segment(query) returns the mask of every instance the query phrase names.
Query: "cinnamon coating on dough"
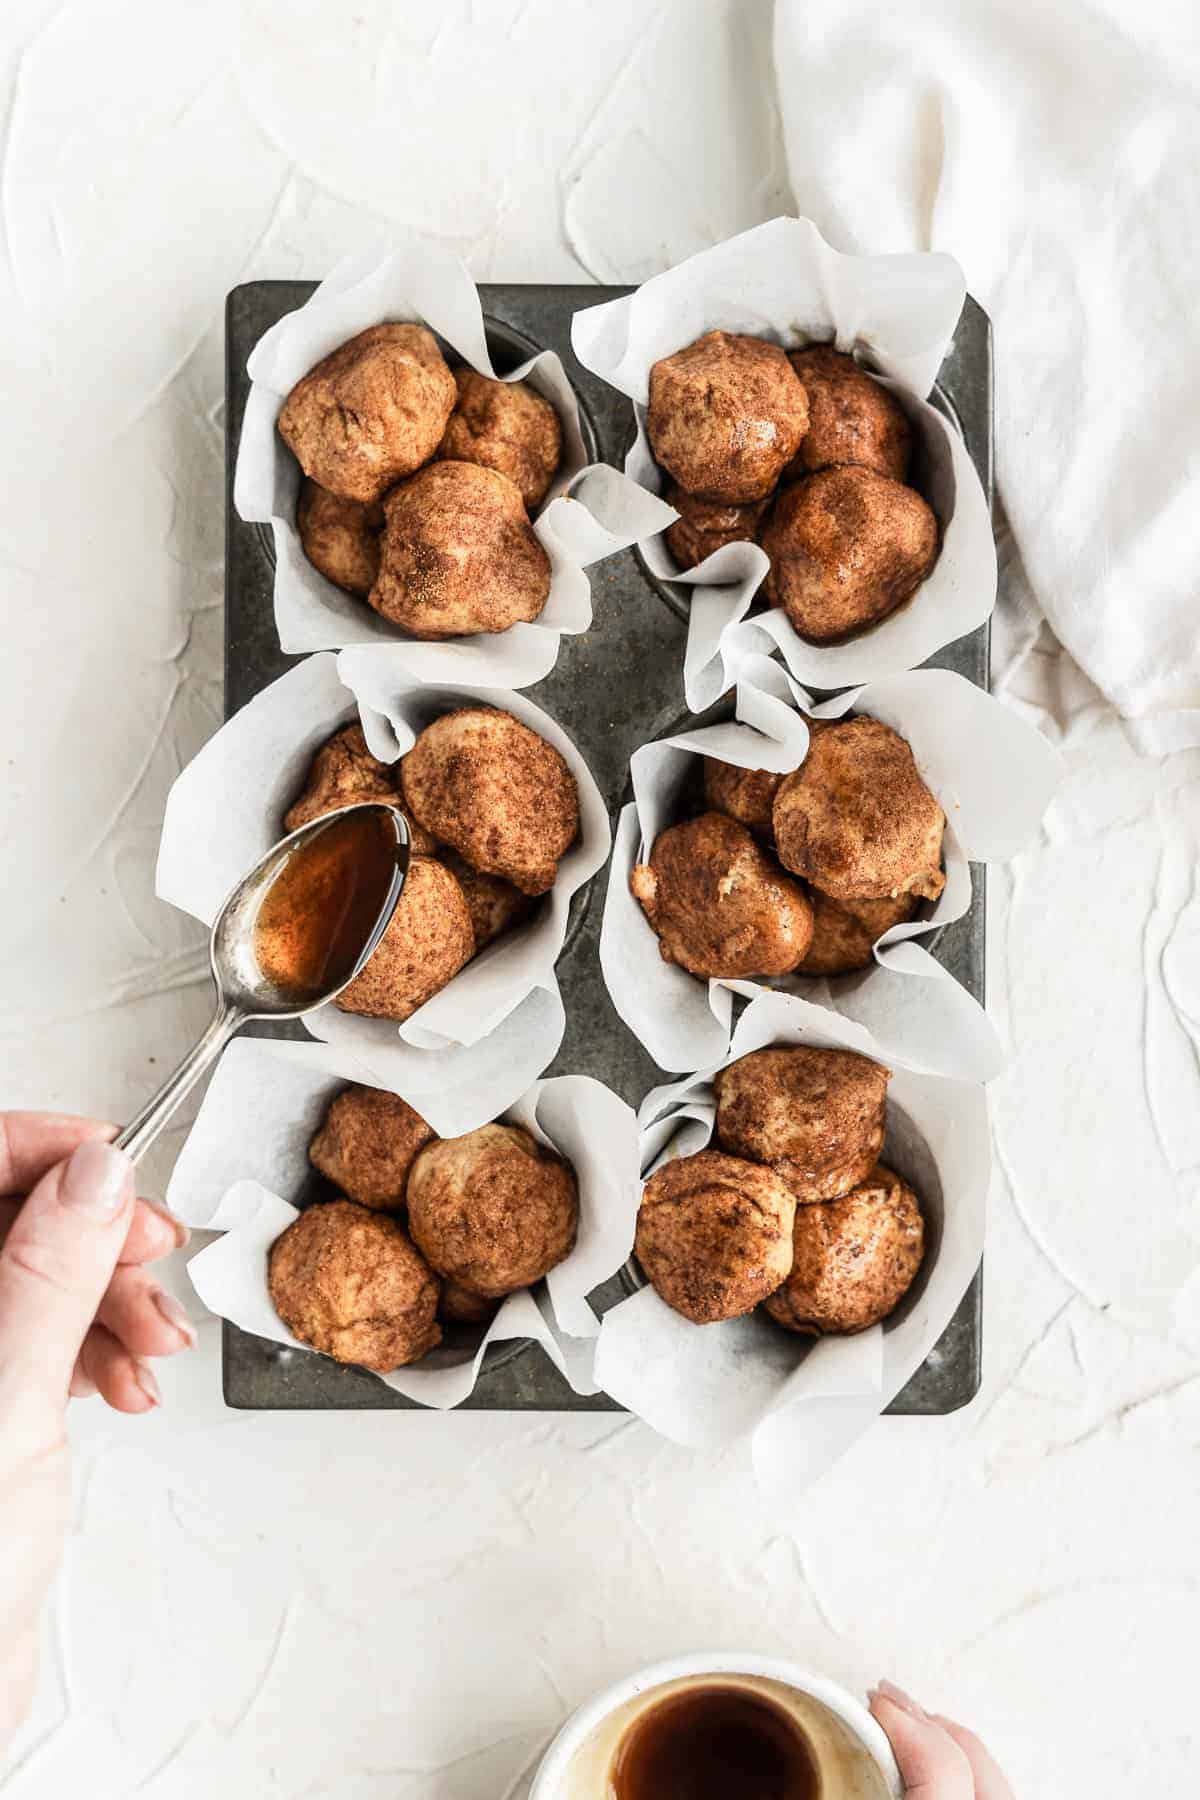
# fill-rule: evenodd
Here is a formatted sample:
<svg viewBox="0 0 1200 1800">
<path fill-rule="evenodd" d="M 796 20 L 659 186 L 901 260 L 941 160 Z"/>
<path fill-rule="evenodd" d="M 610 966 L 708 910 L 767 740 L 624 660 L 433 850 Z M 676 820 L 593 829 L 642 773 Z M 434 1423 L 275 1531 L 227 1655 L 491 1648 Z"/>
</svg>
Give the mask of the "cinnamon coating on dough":
<svg viewBox="0 0 1200 1800">
<path fill-rule="evenodd" d="M 474 463 L 498 471 L 517 486 L 527 511 L 532 514 L 545 498 L 561 460 L 563 441 L 561 422 L 554 406 L 524 381 L 506 382 L 491 379 L 466 366 L 455 370 L 457 402 L 436 455 L 440 458 Z"/>
<path fill-rule="evenodd" d="M 656 460 L 688 493 L 712 501 L 740 504 L 760 500 L 769 494 L 798 449 L 809 421 L 805 391 L 781 347 L 757 338 L 714 330 L 672 355 L 657 362 L 650 371 L 646 429 Z"/>
<path fill-rule="evenodd" d="M 554 885 L 558 863 L 573 843 L 579 831 L 579 804 L 575 780 L 563 756 L 551 745 L 509 713 L 490 707 L 467 707 L 442 715 L 425 729 L 403 761 L 404 791 L 421 824 L 481 872 L 502 876 L 528 895 L 540 895 Z"/>
<path fill-rule="evenodd" d="M 390 486 L 428 461 L 438 447 L 456 400 L 455 382 L 432 333 L 418 324 L 386 323 L 364 330 L 329 354 L 295 385 L 281 408 L 277 427 L 306 475 L 336 496 L 366 504 L 379 501 Z"/>
<path fill-rule="evenodd" d="M 784 474 L 784 481 L 794 481 L 805 473 L 826 467 L 849 464 L 863 466 L 902 483 L 907 480 L 912 448 L 912 431 L 907 416 L 890 391 L 849 356 L 826 344 L 791 353 L 788 359 L 804 387 L 808 404 L 809 426 L 794 460 Z"/>
<path fill-rule="evenodd" d="M 837 900 L 811 887 L 810 898 L 813 909 L 813 936 L 807 953 L 798 966 L 797 973 L 812 976 L 831 976 L 867 967 L 873 962 L 874 945 L 887 930 L 914 917 L 921 903 L 920 896 L 912 894 L 877 899 Z"/>
<path fill-rule="evenodd" d="M 871 1172 L 884 1144 L 888 1069 L 866 1057 L 837 1049 L 779 1046 L 748 1054 L 717 1073 L 713 1085 L 717 1108 L 714 1140 L 726 1151 L 771 1167 L 801 1204 L 825 1201 L 848 1193 Z"/>
<path fill-rule="evenodd" d="M 883 722 L 861 714 L 829 725 L 812 739 L 804 764 L 784 781 L 776 795 L 773 813 L 777 852 L 784 866 L 838 900 L 858 900 L 911 895 L 935 900 L 946 883 L 941 867 L 945 817 L 939 804 L 921 778 L 908 742 Z"/>
<path fill-rule="evenodd" d="M 785 975 L 796 967 L 811 941 L 812 911 L 804 892 L 760 848 L 746 828 L 720 813 L 710 812 L 664 830 L 653 845 L 648 865 L 636 865 L 630 877 L 630 887 L 659 939 L 661 956 L 703 979 Z"/>
<path fill-rule="evenodd" d="M 408 1185 L 409 1223 L 414 1240 L 432 1266 L 452 1284 L 482 1298 L 496 1298 L 532 1285 L 565 1258 L 574 1246 L 578 1221 L 578 1194 L 573 1170 L 522 1128 L 494 1122 L 458 1138 L 440 1140 L 420 1153 L 410 1174 Z"/>
<path fill-rule="evenodd" d="M 765 770 L 744 768 L 713 757 L 703 756 L 703 795 L 708 807 L 733 819 L 747 828 L 763 844 L 774 845 L 773 809 L 774 797 L 785 775 Z"/>
<path fill-rule="evenodd" d="M 845 1198 L 796 1209 L 791 1273 L 764 1305 L 770 1317 L 789 1330 L 815 1336 L 858 1332 L 882 1321 L 899 1305 L 918 1274 L 924 1255 L 924 1223 L 917 1195 L 895 1172 L 881 1164 Z"/>
<path fill-rule="evenodd" d="M 498 1299 L 478 1295 L 453 1282 L 444 1282 L 438 1310 L 438 1317 L 445 1325 L 475 1327 L 487 1324 L 495 1314 L 500 1303 Z"/>
<path fill-rule="evenodd" d="M 445 848 L 439 858 L 454 875 L 462 891 L 470 915 L 477 953 L 487 944 L 529 917 L 536 904 L 534 899 L 503 878 L 476 869 L 455 851 Z"/>
<path fill-rule="evenodd" d="M 380 558 L 380 535 L 384 520 L 383 508 L 377 503 L 367 504 L 337 496 L 306 477 L 302 482 L 297 504 L 297 527 L 302 549 L 309 562 L 332 583 L 357 597 L 366 598 L 377 577 Z"/>
<path fill-rule="evenodd" d="M 645 1183 L 638 1218 L 634 1254 L 661 1298 L 678 1313 L 699 1325 L 737 1317 L 752 1310 L 784 1281 L 791 1267 L 794 1198 L 784 1183 L 768 1168 L 711 1149 L 668 1161 Z"/>
<path fill-rule="evenodd" d="M 681 515 L 665 532 L 667 546 L 681 570 L 691 569 L 717 550 L 732 542 L 754 540 L 768 502 L 766 498 L 742 504 L 706 500 L 690 494 L 676 482 L 672 482 L 663 498 Z"/>
<path fill-rule="evenodd" d="M 917 491 L 870 469 L 848 466 L 822 469 L 780 489 L 759 530 L 759 543 L 772 562 L 762 590 L 769 604 L 781 606 L 798 634 L 817 644 L 838 642 L 879 623 L 910 598 L 930 573 L 939 554 L 938 520 Z"/>
<path fill-rule="evenodd" d="M 417 1153 L 437 1135 L 421 1116 L 399 1096 L 391 1092 L 353 1083 L 335 1096 L 308 1148 L 312 1165 L 352 1201 L 371 1209 L 393 1212 L 403 1210 L 408 1173 Z"/>
<path fill-rule="evenodd" d="M 289 833 L 323 815 L 350 805 L 375 801 L 401 807 L 399 763 L 385 764 L 369 753 L 361 725 L 349 724 L 337 730 L 315 752 L 300 793 L 284 815 L 284 830 Z"/>
<path fill-rule="evenodd" d="M 469 911 L 459 885 L 450 871 L 429 857 L 412 857 L 398 904 L 377 947 L 362 970 L 335 999 L 334 1004 L 345 1012 L 404 1021 L 452 979 L 473 955 L 475 947 Z"/>
<path fill-rule="evenodd" d="M 308 1207 L 272 1245 L 268 1262 L 268 1290 L 279 1317 L 297 1339 L 345 1363 L 357 1364 L 382 1374 L 418 1360 L 442 1340 L 436 1316 L 440 1285 L 398 1220 L 388 1215 L 341 1200 Z"/>
<path fill-rule="evenodd" d="M 515 623 L 535 620 L 545 607 L 551 584 L 550 560 L 528 521 L 521 494 L 511 480 L 495 470 L 464 461 L 438 461 L 393 488 L 386 498 L 379 574 L 367 598 L 374 609 L 418 639 L 431 640 L 504 631 Z"/>
</svg>

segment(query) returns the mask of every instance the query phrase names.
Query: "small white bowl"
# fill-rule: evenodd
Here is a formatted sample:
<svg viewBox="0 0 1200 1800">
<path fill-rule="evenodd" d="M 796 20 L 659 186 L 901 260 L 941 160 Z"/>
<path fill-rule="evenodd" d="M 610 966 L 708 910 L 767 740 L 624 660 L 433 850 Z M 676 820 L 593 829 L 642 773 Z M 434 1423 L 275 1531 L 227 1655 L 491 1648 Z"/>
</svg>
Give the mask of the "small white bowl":
<svg viewBox="0 0 1200 1800">
<path fill-rule="evenodd" d="M 548 1748 L 527 1792 L 529 1800 L 585 1800 L 584 1791 L 571 1786 L 572 1775 L 579 1776 L 575 1758 L 609 1717 L 663 1687 L 700 1678 L 747 1677 L 777 1683 L 809 1698 L 843 1728 L 843 1733 L 862 1754 L 862 1768 L 878 1777 L 874 1784 L 862 1781 L 862 1794 L 868 1796 L 870 1784 L 891 1800 L 902 1800 L 904 1787 L 887 1737 L 865 1706 L 839 1684 L 802 1666 L 773 1657 L 745 1652 L 700 1652 L 657 1663 L 624 1678 L 584 1703 L 565 1723 Z M 597 1788 L 594 1800 L 604 1800 L 603 1792 Z M 846 1800 L 859 1800 L 849 1788 Z"/>
</svg>

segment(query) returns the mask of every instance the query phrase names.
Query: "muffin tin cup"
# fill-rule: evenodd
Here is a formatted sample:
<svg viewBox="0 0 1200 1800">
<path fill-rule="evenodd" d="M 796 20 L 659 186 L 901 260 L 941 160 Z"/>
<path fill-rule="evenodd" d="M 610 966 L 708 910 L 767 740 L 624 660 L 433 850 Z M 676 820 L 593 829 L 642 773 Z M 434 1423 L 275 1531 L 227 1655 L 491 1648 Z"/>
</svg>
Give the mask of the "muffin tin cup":
<svg viewBox="0 0 1200 1800">
<path fill-rule="evenodd" d="M 578 786 L 581 833 L 559 864 L 558 880 L 529 920 L 496 939 L 404 1023 L 349 1014 L 329 1004 L 304 1016 L 308 1031 L 354 1061 L 362 1081 L 404 1093 L 442 1135 L 458 1135 L 496 1117 L 548 1067 L 562 1038 L 566 1018 L 554 965 L 585 914 L 589 882 L 607 858 L 611 839 L 608 811 L 577 746 L 549 715 L 518 694 L 487 688 L 448 688 L 392 684 L 373 663 L 357 687 L 347 681 L 339 658 L 322 653 L 306 659 L 261 692 L 221 729 L 177 779 L 168 798 L 157 872 L 157 894 L 209 924 L 233 885 L 281 835 L 283 814 L 300 789 L 315 750 L 339 727 L 360 718 L 372 753 L 393 762 L 431 720 L 461 705 L 491 705 L 510 712 L 562 753 Z"/>
<path fill-rule="evenodd" d="M 988 499 L 945 396 L 932 394 L 936 377 L 966 299 L 961 269 L 946 255 L 844 256 L 832 250 L 809 220 L 779 218 L 718 245 L 655 277 L 629 296 L 576 314 L 572 337 L 578 359 L 633 402 L 637 431 L 624 463 L 627 475 L 655 496 L 666 486 L 644 429 L 652 365 L 715 328 L 767 338 L 790 349 L 827 341 L 857 355 L 896 397 L 913 424 L 917 451 L 914 481 L 938 517 L 942 544 L 935 568 L 910 601 L 876 626 L 842 643 L 818 645 L 799 637 L 781 608 L 762 606 L 757 594 L 770 564 L 757 544 L 728 544 L 688 572 L 680 572 L 660 531 L 639 540 L 638 549 L 648 574 L 670 602 L 686 608 L 689 626 L 684 675 L 686 700 L 693 711 L 703 711 L 735 681 L 745 655 L 777 650 L 792 674 L 813 688 L 832 689 L 913 668 L 986 621 L 996 603 L 997 571 Z"/>
<path fill-rule="evenodd" d="M 562 636 L 586 632 L 593 618 L 587 566 L 666 525 L 674 515 L 664 504 L 596 460 L 596 436 L 554 350 L 544 350 L 496 320 L 485 320 L 477 290 L 462 264 L 438 248 L 412 242 L 347 258 L 304 304 L 275 323 L 257 342 L 246 364 L 250 381 L 237 457 L 233 499 L 240 516 L 269 532 L 274 565 L 274 611 L 281 648 L 288 653 L 368 647 L 396 681 L 463 682 L 522 689 L 539 680 L 554 666 Z M 564 460 L 532 525 L 552 565 L 549 597 L 539 618 L 499 633 L 421 642 L 319 573 L 303 553 L 295 520 L 301 468 L 275 429 L 280 408 L 293 385 L 331 350 L 373 324 L 398 321 L 425 323 L 447 352 L 490 378 L 525 381 L 554 405 L 563 424 Z"/>
<path fill-rule="evenodd" d="M 997 1073 L 1003 1057 L 996 1031 L 979 1003 L 945 972 L 920 945 L 969 911 L 972 895 L 970 862 L 1007 859 L 1033 837 L 1060 776 L 1058 755 L 1038 732 L 962 677 L 943 670 L 910 671 L 816 703 L 775 661 L 746 658 L 735 696 L 715 706 L 698 723 L 678 722 L 634 753 L 631 763 L 632 799 L 619 816 L 601 931 L 600 958 L 612 1002 L 663 1069 L 683 1071 L 723 1055 L 732 1028 L 734 995 L 773 990 L 819 1002 L 869 1028 L 886 1051 L 936 1073 L 982 1081 Z M 803 764 L 810 740 L 803 713 L 830 720 L 860 712 L 881 719 L 910 742 L 919 770 L 946 813 L 943 892 L 923 915 L 882 934 L 868 968 L 833 977 L 796 975 L 768 980 L 703 980 L 661 957 L 658 939 L 628 885 L 634 864 L 646 861 L 661 831 L 699 809 L 697 758 L 704 755 L 741 767 L 787 772 Z"/>
<path fill-rule="evenodd" d="M 926 1223 L 926 1255 L 916 1280 L 896 1311 L 881 1325 L 851 1336 L 808 1339 L 786 1332 L 758 1313 L 700 1328 L 672 1311 L 648 1284 L 604 1313 L 594 1371 L 604 1390 L 673 1442 L 711 1449 L 741 1439 L 751 1440 L 756 1471 L 764 1487 L 780 1497 L 793 1493 L 851 1443 L 885 1407 L 936 1344 L 976 1272 L 982 1252 L 991 1155 L 986 1094 L 982 1085 L 933 1076 L 882 1046 L 867 1028 L 793 995 L 760 992 L 745 1009 L 726 1052 L 696 1073 L 650 1092 L 638 1112 L 639 1158 L 644 1178 L 669 1158 L 694 1154 L 710 1144 L 715 1115 L 712 1081 L 718 1070 L 756 1050 L 779 1044 L 848 1049 L 884 1063 L 892 1070 L 883 1160 L 916 1188 Z"/>
<path fill-rule="evenodd" d="M 319 1354 L 293 1337 L 276 1313 L 267 1286 L 268 1251 L 303 1206 L 335 1197 L 335 1189 L 310 1166 L 307 1148 L 335 1095 L 362 1073 L 354 1062 L 329 1046 L 247 1039 L 230 1046 L 218 1068 L 172 1176 L 167 1203 L 190 1225 L 224 1234 L 189 1261 L 189 1274 L 207 1309 L 276 1346 L 283 1361 Z M 535 1082 L 502 1113 L 506 1122 L 522 1126 L 572 1164 L 579 1186 L 580 1216 L 578 1239 L 570 1255 L 533 1288 L 507 1297 L 487 1328 L 446 1327 L 443 1344 L 418 1362 L 377 1380 L 415 1403 L 443 1409 L 469 1397 L 482 1370 L 494 1371 L 538 1344 L 576 1394 L 596 1392 L 592 1366 L 599 1321 L 586 1296 L 625 1262 L 632 1242 L 639 1194 L 636 1122 L 632 1110 L 599 1081 L 569 1075 Z"/>
</svg>

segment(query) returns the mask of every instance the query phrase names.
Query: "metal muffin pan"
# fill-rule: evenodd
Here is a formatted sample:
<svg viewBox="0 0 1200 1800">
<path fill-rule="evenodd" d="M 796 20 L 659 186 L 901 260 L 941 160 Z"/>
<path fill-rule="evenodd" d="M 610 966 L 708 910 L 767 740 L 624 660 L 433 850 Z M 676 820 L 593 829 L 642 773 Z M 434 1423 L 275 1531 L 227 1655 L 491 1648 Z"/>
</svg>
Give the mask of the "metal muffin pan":
<svg viewBox="0 0 1200 1800">
<path fill-rule="evenodd" d="M 683 711 L 682 672 L 686 625 L 668 595 L 644 573 L 638 554 L 629 549 L 590 570 L 595 621 L 586 635 L 563 638 L 556 667 L 528 692 L 577 742 L 615 819 L 627 793 L 629 758 L 639 744 L 662 733 Z M 246 359 L 263 331 L 307 300 L 316 283 L 260 280 L 232 290 L 226 308 L 226 597 L 225 712 L 227 718 L 300 659 L 280 652 L 273 616 L 273 561 L 269 536 L 239 518 L 233 504 L 234 465 L 247 393 Z M 584 430 L 601 458 L 621 468 L 633 425 L 629 402 L 578 363 L 570 347 L 572 314 L 632 290 L 602 286 L 482 284 L 480 292 L 497 367 L 513 367 L 536 347 L 557 350 L 579 399 Z M 603 1081 L 636 1108 L 649 1089 L 668 1079 L 616 1014 L 600 973 L 598 943 L 607 870 L 599 872 L 587 889 L 557 969 L 568 1017 L 563 1045 L 547 1073 L 587 1073 Z M 415 1408 L 366 1372 L 261 1340 L 225 1322 L 223 1330 L 223 1396 L 231 1407 L 270 1410 Z M 969 297 L 938 379 L 938 399 L 958 422 L 989 498 L 992 491 L 991 326 L 985 313 Z M 980 1385 L 982 1286 L 979 1271 L 939 1343 L 888 1410 L 895 1413 L 941 1415 L 971 1400 Z M 608 1396 L 578 1397 L 536 1346 L 501 1346 L 487 1361 L 464 1410 L 620 1411 Z M 973 865 L 974 898 L 969 913 L 939 934 L 936 958 L 980 1001 L 984 995 L 985 869 Z M 942 650 L 929 665 L 951 669 L 987 688 L 990 637 L 986 626 Z M 299 1026 L 264 1031 L 262 1035 L 305 1036 Z M 618 1276 L 610 1286 L 615 1297 L 625 1290 Z"/>
</svg>

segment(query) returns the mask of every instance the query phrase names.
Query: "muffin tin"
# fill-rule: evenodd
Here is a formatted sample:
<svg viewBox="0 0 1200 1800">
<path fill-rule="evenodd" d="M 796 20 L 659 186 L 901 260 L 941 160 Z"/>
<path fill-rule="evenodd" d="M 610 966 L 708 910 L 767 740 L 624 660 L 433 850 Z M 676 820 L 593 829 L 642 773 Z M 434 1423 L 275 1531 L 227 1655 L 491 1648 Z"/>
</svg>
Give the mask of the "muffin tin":
<svg viewBox="0 0 1200 1800">
<path fill-rule="evenodd" d="M 590 570 L 595 621 L 587 634 L 562 638 L 557 665 L 529 694 L 570 732 L 587 761 L 614 818 L 627 795 L 629 755 L 641 744 L 674 728 L 683 711 L 682 668 L 686 629 L 677 596 L 650 579 L 637 553 L 629 549 Z M 280 652 L 272 613 L 273 558 L 269 534 L 239 518 L 233 506 L 233 470 L 247 392 L 246 359 L 262 332 L 310 297 L 314 282 L 258 281 L 232 290 L 226 309 L 226 601 L 225 712 L 228 717 L 299 659 Z M 585 438 L 601 459 L 621 467 L 633 427 L 629 402 L 579 365 L 570 348 L 572 314 L 630 290 L 598 286 L 481 284 L 480 291 L 493 359 L 502 372 L 543 347 L 557 351 L 579 397 Z M 568 1016 L 562 1047 L 548 1074 L 587 1073 L 603 1081 L 636 1108 L 648 1090 L 667 1079 L 618 1017 L 607 995 L 599 965 L 598 942 L 606 875 L 602 870 L 583 894 L 557 969 Z M 231 1407 L 271 1410 L 396 1408 L 412 1405 L 365 1372 L 254 1337 L 223 1324 L 224 1397 Z M 933 397 L 960 426 L 989 498 L 992 490 L 991 327 L 986 315 L 969 297 Z M 981 1271 L 935 1349 L 888 1410 L 898 1414 L 946 1414 L 969 1402 L 980 1385 Z M 464 1407 L 479 1410 L 620 1411 L 606 1395 L 577 1396 L 536 1347 L 497 1346 Z M 933 954 L 976 998 L 983 1000 L 986 870 L 975 864 L 971 911 L 942 932 Z M 989 634 L 986 626 L 942 650 L 931 662 L 987 687 Z M 301 1026 L 262 1028 L 264 1035 L 304 1037 Z M 627 1290 L 617 1281 L 613 1299 Z"/>
</svg>

